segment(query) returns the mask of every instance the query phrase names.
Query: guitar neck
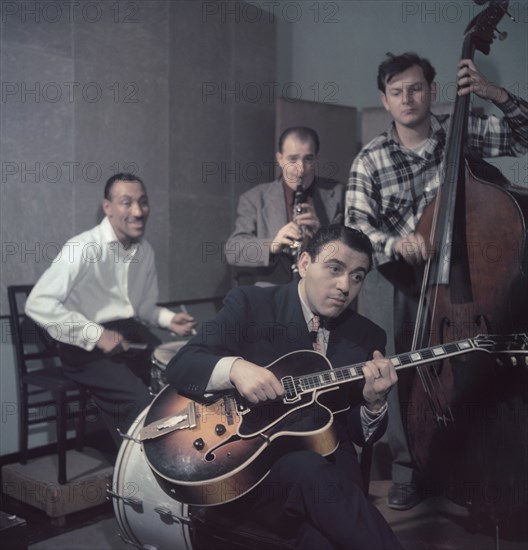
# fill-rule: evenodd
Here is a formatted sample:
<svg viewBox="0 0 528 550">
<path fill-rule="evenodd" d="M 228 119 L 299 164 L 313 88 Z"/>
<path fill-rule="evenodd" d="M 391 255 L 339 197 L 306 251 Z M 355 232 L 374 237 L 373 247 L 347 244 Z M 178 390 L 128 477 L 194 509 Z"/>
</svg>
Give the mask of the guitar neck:
<svg viewBox="0 0 528 550">
<path fill-rule="evenodd" d="M 326 371 L 295 377 L 285 377 L 282 382 L 287 396 L 300 391 L 311 391 L 335 386 L 364 378 L 363 369 L 364 363 L 331 369 Z M 396 370 L 418 366 L 460 355 L 473 351 L 485 351 L 482 347 L 477 346 L 474 339 L 462 340 L 393 356 L 389 358 Z"/>
</svg>

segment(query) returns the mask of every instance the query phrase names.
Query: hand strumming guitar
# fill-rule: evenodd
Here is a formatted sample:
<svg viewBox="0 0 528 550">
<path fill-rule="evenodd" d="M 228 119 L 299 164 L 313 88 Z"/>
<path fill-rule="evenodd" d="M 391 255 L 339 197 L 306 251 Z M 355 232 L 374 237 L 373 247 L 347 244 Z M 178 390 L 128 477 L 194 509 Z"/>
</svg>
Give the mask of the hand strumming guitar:
<svg viewBox="0 0 528 550">
<path fill-rule="evenodd" d="M 237 359 L 231 367 L 230 376 L 230 380 L 243 398 L 254 404 L 268 400 L 272 400 L 284 395 L 284 390 L 281 383 L 273 373 L 267 369 L 258 366 L 248 361 L 241 359 Z"/>
</svg>

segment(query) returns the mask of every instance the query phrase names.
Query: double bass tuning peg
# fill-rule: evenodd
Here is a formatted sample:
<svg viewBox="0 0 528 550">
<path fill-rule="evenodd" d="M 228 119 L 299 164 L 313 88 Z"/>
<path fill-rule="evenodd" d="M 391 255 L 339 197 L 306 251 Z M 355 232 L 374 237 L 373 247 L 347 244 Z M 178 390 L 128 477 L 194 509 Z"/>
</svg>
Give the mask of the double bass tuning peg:
<svg viewBox="0 0 528 550">
<path fill-rule="evenodd" d="M 506 31 L 502 31 L 502 32 L 497 30 L 497 37 L 499 41 L 503 41 L 507 38 L 508 34 Z"/>
</svg>

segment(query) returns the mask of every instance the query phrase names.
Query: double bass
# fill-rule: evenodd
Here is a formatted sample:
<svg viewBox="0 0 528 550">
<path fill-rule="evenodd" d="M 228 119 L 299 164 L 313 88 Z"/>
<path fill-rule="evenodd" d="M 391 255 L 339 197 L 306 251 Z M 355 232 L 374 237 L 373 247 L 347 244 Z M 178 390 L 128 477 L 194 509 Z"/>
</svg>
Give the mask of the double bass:
<svg viewBox="0 0 528 550">
<path fill-rule="evenodd" d="M 482 170 L 483 162 L 476 164 L 465 149 L 469 112 L 469 94 L 456 99 L 446 146 L 441 184 L 437 196 L 425 209 L 415 231 L 428 238 L 434 253 L 424 266 L 423 279 L 413 340 L 413 349 L 449 342 L 478 333 L 502 333 L 526 329 L 528 322 L 528 254 L 526 250 L 528 197 L 525 192 L 508 184 L 500 173 L 494 174 L 492 167 Z M 429 366 L 420 367 L 413 383 L 407 411 L 407 433 L 413 460 L 422 476 L 426 495 L 440 495 L 466 507 L 478 527 L 495 526 L 516 529 L 521 525 L 525 530 L 528 508 L 528 365 L 509 364 L 493 357 L 479 356 L 439 361 Z M 507 11 L 507 0 L 495 0 L 470 22 L 466 30 L 461 59 L 471 59 L 477 50 L 487 55 L 496 33 L 496 26 Z"/>
</svg>

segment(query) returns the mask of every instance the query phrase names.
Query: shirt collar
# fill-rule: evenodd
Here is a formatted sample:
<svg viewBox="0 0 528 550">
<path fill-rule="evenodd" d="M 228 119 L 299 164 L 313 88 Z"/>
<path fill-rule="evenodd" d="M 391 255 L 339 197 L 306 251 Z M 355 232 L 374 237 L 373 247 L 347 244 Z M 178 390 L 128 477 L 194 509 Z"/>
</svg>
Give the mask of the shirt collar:
<svg viewBox="0 0 528 550">
<path fill-rule="evenodd" d="M 103 241 L 108 245 L 115 243 L 117 243 L 122 249 L 122 245 L 118 239 L 112 226 L 107 216 L 105 216 L 100 225 Z M 141 240 L 133 242 L 128 250 L 133 251 L 139 247 Z"/>
<path fill-rule="evenodd" d="M 113 228 L 107 216 L 102 221 L 100 225 L 104 242 L 110 244 L 118 241 L 117 237 Z"/>
<path fill-rule="evenodd" d="M 305 321 L 308 327 L 310 327 L 310 323 L 314 315 L 314 314 L 306 304 L 303 299 L 301 294 L 300 287 L 300 282 L 301 284 L 300 280 L 297 288 L 302 310 Z"/>
<path fill-rule="evenodd" d="M 311 324 L 312 318 L 316 315 L 308 306 L 304 301 L 301 294 L 300 289 L 300 282 L 299 280 L 298 289 L 298 294 L 304 318 L 309 331 L 311 330 Z M 327 319 L 320 316 L 321 328 L 324 332 L 329 333 L 329 332 L 333 326 L 333 320 Z"/>
<path fill-rule="evenodd" d="M 427 139 L 426 144 L 427 142 L 426 149 L 429 149 L 429 144 L 431 141 L 435 144 L 439 141 L 441 141 L 442 135 L 445 135 L 445 131 L 442 126 L 437 117 L 434 113 L 431 113 L 430 118 L 430 133 Z M 393 149 L 398 149 L 398 150 L 402 147 L 398 140 L 396 136 L 395 123 L 393 120 L 387 130 L 387 137 L 392 148 Z"/>
</svg>

